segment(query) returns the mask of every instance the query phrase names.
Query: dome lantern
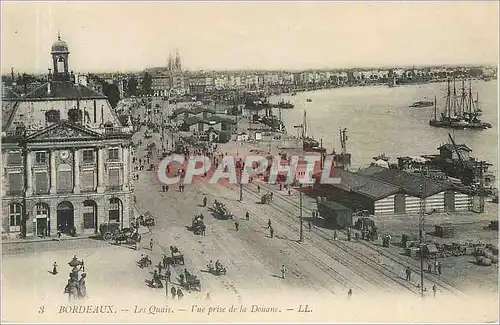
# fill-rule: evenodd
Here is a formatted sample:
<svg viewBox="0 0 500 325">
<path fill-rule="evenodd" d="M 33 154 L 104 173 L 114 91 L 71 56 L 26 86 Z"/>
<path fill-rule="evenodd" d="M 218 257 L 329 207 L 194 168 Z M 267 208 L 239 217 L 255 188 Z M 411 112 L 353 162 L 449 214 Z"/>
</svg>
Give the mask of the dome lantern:
<svg viewBox="0 0 500 325">
<path fill-rule="evenodd" d="M 57 41 L 52 44 L 51 52 L 53 63 L 53 79 L 62 81 L 66 80 L 70 81 L 70 77 L 68 65 L 68 59 L 69 51 L 67 43 L 61 39 L 59 31 L 58 33 L 58 37 Z"/>
</svg>

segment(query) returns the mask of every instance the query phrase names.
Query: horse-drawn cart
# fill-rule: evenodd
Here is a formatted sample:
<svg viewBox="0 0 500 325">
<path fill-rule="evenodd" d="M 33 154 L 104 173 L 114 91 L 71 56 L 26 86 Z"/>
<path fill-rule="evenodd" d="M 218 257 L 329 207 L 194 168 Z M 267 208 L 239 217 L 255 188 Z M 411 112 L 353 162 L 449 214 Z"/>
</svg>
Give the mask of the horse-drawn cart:
<svg viewBox="0 0 500 325">
<path fill-rule="evenodd" d="M 189 291 L 201 291 L 201 283 L 199 279 L 195 276 L 191 274 L 186 274 L 185 282 L 184 283 L 184 287 Z"/>
<path fill-rule="evenodd" d="M 148 211 L 144 213 L 143 220 L 144 220 L 143 225 L 149 227 L 155 226 L 156 222 L 155 223 L 155 219 L 152 214 Z"/>
<path fill-rule="evenodd" d="M 273 193 L 271 192 L 264 194 L 261 198 L 261 203 L 264 204 L 270 204 L 268 203 L 272 202 L 273 197 Z"/>
<path fill-rule="evenodd" d="M 171 256 L 172 259 L 171 260 L 172 264 L 175 265 L 179 264 L 180 265 L 184 265 L 184 257 L 176 246 L 170 246 Z"/>
<path fill-rule="evenodd" d="M 200 214 L 193 219 L 192 224 L 190 229 L 192 230 L 195 235 L 201 235 L 206 226 L 205 225 L 203 221 L 203 218 Z"/>
<path fill-rule="evenodd" d="M 218 218 L 227 220 L 229 219 L 233 219 L 233 216 L 227 208 L 222 202 L 218 202 L 217 199 L 214 203 L 213 209 L 218 216 Z"/>
</svg>

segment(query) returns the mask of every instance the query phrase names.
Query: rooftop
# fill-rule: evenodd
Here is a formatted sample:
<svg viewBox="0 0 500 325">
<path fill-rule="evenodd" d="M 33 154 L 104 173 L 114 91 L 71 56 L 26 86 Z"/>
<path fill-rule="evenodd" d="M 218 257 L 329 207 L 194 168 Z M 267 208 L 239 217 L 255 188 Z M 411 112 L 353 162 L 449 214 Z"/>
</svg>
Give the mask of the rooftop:
<svg viewBox="0 0 500 325">
<path fill-rule="evenodd" d="M 106 99 L 107 97 L 85 86 L 68 81 L 52 81 L 44 84 L 22 97 L 20 100 L 42 100 L 50 98 L 65 99 Z M 49 90 L 49 83 L 50 85 L 50 93 Z"/>
<path fill-rule="evenodd" d="M 358 174 L 379 181 L 388 183 L 403 189 L 406 194 L 417 197 L 422 197 L 421 186 L 424 192 L 423 196 L 428 197 L 449 189 L 452 188 L 452 184 L 417 176 L 400 170 L 384 168 L 375 166 L 373 166 L 359 171 Z"/>
</svg>

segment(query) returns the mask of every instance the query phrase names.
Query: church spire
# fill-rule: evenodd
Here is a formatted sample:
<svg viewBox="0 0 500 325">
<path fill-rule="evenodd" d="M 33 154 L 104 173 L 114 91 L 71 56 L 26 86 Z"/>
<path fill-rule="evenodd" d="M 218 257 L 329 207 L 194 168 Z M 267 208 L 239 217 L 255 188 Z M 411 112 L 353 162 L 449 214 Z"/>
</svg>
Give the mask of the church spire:
<svg viewBox="0 0 500 325">
<path fill-rule="evenodd" d="M 61 30 L 58 30 L 58 35 L 57 33 L 58 37 L 57 35 L 59 42 L 61 40 L 60 31 Z"/>
</svg>

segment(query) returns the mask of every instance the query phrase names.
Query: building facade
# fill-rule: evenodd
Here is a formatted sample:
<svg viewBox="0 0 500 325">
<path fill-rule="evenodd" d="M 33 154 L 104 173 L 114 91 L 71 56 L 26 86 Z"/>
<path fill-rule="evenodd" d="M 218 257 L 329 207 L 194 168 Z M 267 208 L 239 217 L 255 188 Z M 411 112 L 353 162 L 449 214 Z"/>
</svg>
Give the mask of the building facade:
<svg viewBox="0 0 500 325">
<path fill-rule="evenodd" d="M 130 149 L 132 128 L 122 126 L 106 97 L 77 82 L 68 65 L 69 50 L 67 44 L 59 38 L 52 46 L 53 74 L 50 70 L 47 82 L 38 88 L 22 97 L 3 98 L 2 161 L 2 233 L 11 236 L 55 236 L 60 229 L 62 233 L 90 234 L 97 233 L 102 223 L 118 223 L 123 228 L 128 228 L 133 214 Z"/>
</svg>

